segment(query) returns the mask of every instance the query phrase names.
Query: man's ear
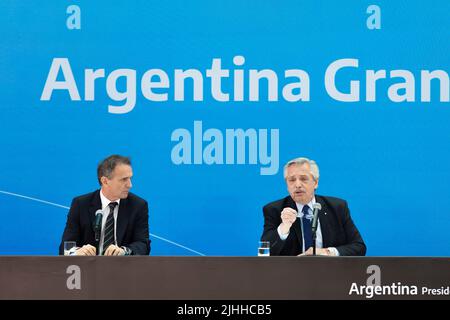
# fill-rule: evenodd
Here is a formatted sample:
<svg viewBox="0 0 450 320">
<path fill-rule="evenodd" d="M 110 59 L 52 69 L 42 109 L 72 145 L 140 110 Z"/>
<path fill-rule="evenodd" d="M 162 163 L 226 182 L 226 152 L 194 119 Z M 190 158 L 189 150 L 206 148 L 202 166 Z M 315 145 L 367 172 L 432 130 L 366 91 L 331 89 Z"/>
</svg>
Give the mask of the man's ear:
<svg viewBox="0 0 450 320">
<path fill-rule="evenodd" d="M 100 178 L 100 179 L 102 186 L 106 184 L 108 180 L 107 177 L 103 176 Z"/>
<path fill-rule="evenodd" d="M 319 183 L 319 179 L 316 180 L 315 189 L 314 187 L 315 191 L 318 187 Z"/>
</svg>

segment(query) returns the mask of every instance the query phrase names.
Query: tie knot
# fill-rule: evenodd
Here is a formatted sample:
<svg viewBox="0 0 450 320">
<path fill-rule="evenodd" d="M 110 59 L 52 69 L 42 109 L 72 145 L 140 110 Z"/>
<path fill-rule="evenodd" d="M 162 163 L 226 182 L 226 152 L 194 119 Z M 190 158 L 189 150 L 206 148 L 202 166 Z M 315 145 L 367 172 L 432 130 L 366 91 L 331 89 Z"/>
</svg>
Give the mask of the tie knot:
<svg viewBox="0 0 450 320">
<path fill-rule="evenodd" d="M 118 204 L 117 202 L 110 202 L 108 206 L 109 206 L 110 210 L 110 212 L 113 212 L 115 208 Z"/>
<path fill-rule="evenodd" d="M 302 208 L 303 215 L 306 217 L 309 215 L 309 207 L 307 205 L 303 205 L 305 206 Z"/>
</svg>

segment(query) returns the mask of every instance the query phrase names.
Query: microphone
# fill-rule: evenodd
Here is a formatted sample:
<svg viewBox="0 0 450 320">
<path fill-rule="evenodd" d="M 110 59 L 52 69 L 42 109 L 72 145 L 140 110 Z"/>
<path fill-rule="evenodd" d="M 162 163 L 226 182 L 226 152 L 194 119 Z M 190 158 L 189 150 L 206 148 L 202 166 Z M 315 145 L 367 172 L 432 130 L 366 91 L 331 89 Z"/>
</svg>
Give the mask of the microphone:
<svg viewBox="0 0 450 320">
<path fill-rule="evenodd" d="M 315 203 L 313 206 L 313 211 L 312 230 L 313 248 L 313 254 L 315 257 L 316 253 L 316 234 L 318 223 L 318 211 L 322 208 L 320 203 Z"/>
<path fill-rule="evenodd" d="M 313 214 L 312 225 L 312 229 L 313 237 L 316 233 L 318 224 L 318 211 L 322 209 L 321 204 L 319 203 L 315 203 L 313 206 Z"/>
<path fill-rule="evenodd" d="M 98 242 L 100 241 L 101 226 L 103 214 L 102 209 L 101 211 L 100 209 L 96 211 L 95 216 L 95 220 L 93 226 L 93 228 L 95 232 L 95 241 Z"/>
</svg>

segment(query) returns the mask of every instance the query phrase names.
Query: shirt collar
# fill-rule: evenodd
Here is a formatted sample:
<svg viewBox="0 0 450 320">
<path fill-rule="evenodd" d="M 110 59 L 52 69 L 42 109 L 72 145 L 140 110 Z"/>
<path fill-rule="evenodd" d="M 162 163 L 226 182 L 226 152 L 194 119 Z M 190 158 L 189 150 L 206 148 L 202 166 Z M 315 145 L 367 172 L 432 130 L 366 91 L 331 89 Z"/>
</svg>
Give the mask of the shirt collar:
<svg viewBox="0 0 450 320">
<path fill-rule="evenodd" d="M 302 212 L 304 205 L 300 203 L 297 203 L 296 201 L 297 211 L 297 216 L 301 218 L 303 217 L 303 210 Z M 315 196 L 314 196 L 309 203 L 305 204 L 312 210 L 313 206 L 316 202 Z M 311 214 L 311 212 L 309 209 L 309 213 Z"/>
<path fill-rule="evenodd" d="M 109 204 L 109 203 L 113 202 L 117 202 L 119 206 L 120 204 L 120 198 L 114 201 L 109 200 L 103 193 L 101 189 L 100 191 L 100 195 L 102 206 L 102 212 Z"/>
</svg>

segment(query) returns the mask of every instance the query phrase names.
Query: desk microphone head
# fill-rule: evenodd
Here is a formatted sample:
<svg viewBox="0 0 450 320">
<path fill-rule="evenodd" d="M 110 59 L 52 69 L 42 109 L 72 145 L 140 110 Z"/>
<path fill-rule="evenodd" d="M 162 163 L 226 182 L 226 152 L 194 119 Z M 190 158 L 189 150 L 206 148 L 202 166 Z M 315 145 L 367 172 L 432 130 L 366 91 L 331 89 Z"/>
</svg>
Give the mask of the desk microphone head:
<svg viewBox="0 0 450 320">
<path fill-rule="evenodd" d="M 98 241 L 100 240 L 101 222 L 102 224 L 103 213 L 100 209 L 96 211 L 95 216 L 95 220 L 93 226 L 93 228 L 95 232 L 95 240 Z"/>
<path fill-rule="evenodd" d="M 322 208 L 321 204 L 320 203 L 317 203 L 313 204 L 313 214 L 312 227 L 312 231 L 314 235 L 317 229 L 318 221 L 318 213 Z"/>
</svg>

